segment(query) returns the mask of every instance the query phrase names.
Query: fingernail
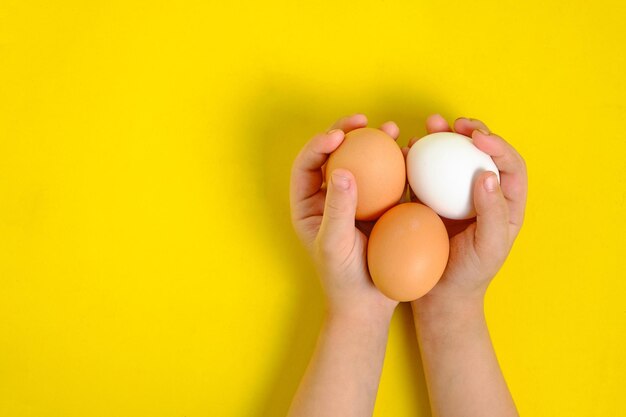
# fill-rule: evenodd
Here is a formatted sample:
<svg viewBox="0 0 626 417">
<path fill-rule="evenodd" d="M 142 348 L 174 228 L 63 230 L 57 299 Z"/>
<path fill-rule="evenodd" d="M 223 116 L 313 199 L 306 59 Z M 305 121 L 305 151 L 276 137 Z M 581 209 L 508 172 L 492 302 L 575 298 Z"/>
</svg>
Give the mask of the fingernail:
<svg viewBox="0 0 626 417">
<path fill-rule="evenodd" d="M 331 179 L 333 185 L 342 190 L 348 190 L 349 186 L 350 186 L 350 182 L 349 178 L 343 176 L 337 173 L 333 173 Z"/>
<path fill-rule="evenodd" d="M 333 129 L 329 131 L 328 130 L 327 135 L 332 135 L 343 130 L 339 129 Z"/>
<path fill-rule="evenodd" d="M 484 181 L 484 188 L 489 192 L 493 192 L 497 189 L 498 185 L 498 181 L 496 175 L 492 172 Z"/>
<path fill-rule="evenodd" d="M 490 135 L 490 132 L 486 131 L 485 129 L 479 128 L 480 129 L 475 129 L 477 130 L 484 135 L 488 135 L 486 136 Z"/>
</svg>

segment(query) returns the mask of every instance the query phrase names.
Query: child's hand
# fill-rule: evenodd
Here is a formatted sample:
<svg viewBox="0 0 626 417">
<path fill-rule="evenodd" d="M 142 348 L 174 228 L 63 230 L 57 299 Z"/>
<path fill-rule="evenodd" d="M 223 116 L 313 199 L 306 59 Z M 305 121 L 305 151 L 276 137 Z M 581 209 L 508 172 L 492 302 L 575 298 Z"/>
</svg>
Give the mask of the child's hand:
<svg viewBox="0 0 626 417">
<path fill-rule="evenodd" d="M 417 300 L 417 304 L 438 300 L 445 300 L 449 303 L 454 303 L 467 298 L 481 300 L 490 282 L 504 262 L 522 225 L 527 195 L 527 176 L 525 162 L 516 150 L 504 140 L 495 134 L 490 134 L 486 126 L 480 120 L 460 118 L 454 122 L 454 130 L 473 139 L 474 145 L 491 156 L 500 172 L 501 182 L 499 186 L 495 174 L 487 172 L 480 175 L 475 182 L 473 195 L 477 214 L 476 219 L 456 221 L 444 219 L 450 237 L 450 257 L 445 271 L 440 281 L 423 299 Z M 427 131 L 431 133 L 451 130 L 447 122 L 440 115 L 432 115 L 427 120 Z"/>
<path fill-rule="evenodd" d="M 500 172 L 500 186 L 494 173 L 484 172 L 474 182 L 473 196 L 477 214 L 476 219 L 458 221 L 444 220 L 450 236 L 450 257 L 442 278 L 429 293 L 412 303 L 416 328 L 433 415 L 455 415 L 489 417 L 519 416 L 501 371 L 491 342 L 484 313 L 484 295 L 489 284 L 506 259 L 523 222 L 527 190 L 527 178 L 525 162 L 514 148 L 497 135 L 489 134 L 486 126 L 478 120 L 459 118 L 454 122 L 454 130 L 473 139 L 474 145 L 491 156 Z M 431 133 L 451 130 L 448 124 L 440 115 L 428 117 L 427 130 Z"/>
<path fill-rule="evenodd" d="M 318 270 L 327 301 L 327 311 L 315 351 L 290 408 L 289 416 L 357 416 L 372 415 L 385 353 L 388 331 L 393 312 L 398 303 L 386 297 L 376 289 L 370 278 L 366 261 L 367 236 L 372 224 L 355 224 L 357 192 L 355 179 L 349 171 L 338 169 L 331 173 L 330 183 L 324 185 L 323 169 L 329 155 L 342 143 L 345 133 L 367 125 L 366 116 L 357 114 L 337 121 L 329 132 L 316 135 L 303 148 L 294 162 L 291 179 L 291 217 L 296 232 L 312 256 Z M 397 138 L 399 130 L 395 123 L 387 122 L 380 128 L 393 138 Z"/>
<path fill-rule="evenodd" d="M 369 275 L 366 260 L 367 235 L 372 224 L 359 224 L 360 229 L 355 226 L 355 216 L 357 197 L 356 183 L 352 174 L 345 169 L 338 169 L 333 172 L 329 184 L 323 184 L 324 178 L 322 169 L 329 155 L 342 143 L 345 133 L 368 125 L 365 115 L 357 114 L 339 120 L 331 128 L 329 132 L 316 135 L 304 147 L 295 160 L 292 171 L 290 196 L 292 222 L 299 237 L 311 254 L 318 269 L 328 304 L 329 313 L 334 314 L 338 313 L 361 317 L 372 314 L 379 315 L 385 319 L 389 319 L 398 303 L 386 297 L 376 289 Z M 379 128 L 396 139 L 399 133 L 398 125 L 388 121 Z"/>
</svg>

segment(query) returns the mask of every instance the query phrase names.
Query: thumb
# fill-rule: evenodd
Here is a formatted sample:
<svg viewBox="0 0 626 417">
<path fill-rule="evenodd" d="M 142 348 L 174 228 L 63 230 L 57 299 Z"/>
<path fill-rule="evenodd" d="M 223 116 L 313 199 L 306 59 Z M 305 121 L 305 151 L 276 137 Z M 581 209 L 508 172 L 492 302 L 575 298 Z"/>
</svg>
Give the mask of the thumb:
<svg viewBox="0 0 626 417">
<path fill-rule="evenodd" d="M 331 174 L 327 189 L 324 212 L 320 228 L 319 241 L 320 249 L 329 255 L 352 247 L 355 237 L 355 218 L 357 202 L 357 194 L 356 183 L 354 177 L 350 171 L 343 169 L 335 169 Z"/>
<path fill-rule="evenodd" d="M 475 237 L 475 249 L 480 259 L 499 259 L 503 253 L 505 257 L 508 252 L 509 215 L 507 203 L 499 185 L 498 179 L 495 173 L 488 171 L 480 175 L 474 185 L 474 202 L 477 214 Z"/>
</svg>

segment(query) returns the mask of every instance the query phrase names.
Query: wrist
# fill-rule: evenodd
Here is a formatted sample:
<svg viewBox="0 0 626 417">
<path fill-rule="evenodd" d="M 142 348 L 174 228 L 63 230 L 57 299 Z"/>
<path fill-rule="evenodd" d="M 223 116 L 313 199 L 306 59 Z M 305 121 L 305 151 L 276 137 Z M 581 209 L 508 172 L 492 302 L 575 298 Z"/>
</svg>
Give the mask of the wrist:
<svg viewBox="0 0 626 417">
<path fill-rule="evenodd" d="M 415 325 L 420 347 L 423 352 L 431 352 L 454 346 L 470 346 L 489 336 L 484 313 L 484 305 L 482 297 L 453 297 L 444 299 L 439 298 L 435 299 L 428 298 L 417 300 L 412 304 Z"/>
<path fill-rule="evenodd" d="M 445 295 L 427 294 L 421 298 L 412 302 L 415 324 L 422 327 L 434 326 L 436 328 L 449 324 L 462 323 L 466 323 L 478 320 L 484 320 L 484 293 L 474 293 L 476 294 L 458 295 Z"/>
<path fill-rule="evenodd" d="M 325 322 L 337 325 L 344 325 L 351 328 L 377 328 L 388 329 L 395 307 L 387 306 L 367 306 L 360 304 L 345 306 L 328 304 L 325 314 Z"/>
<path fill-rule="evenodd" d="M 358 346 L 358 351 L 364 352 L 369 351 L 374 346 L 386 346 L 390 326 L 390 322 L 379 317 L 374 317 L 370 320 L 361 315 L 355 316 L 342 313 L 338 314 L 327 311 L 323 323 L 321 333 L 323 338 L 329 345 L 338 346 Z"/>
</svg>

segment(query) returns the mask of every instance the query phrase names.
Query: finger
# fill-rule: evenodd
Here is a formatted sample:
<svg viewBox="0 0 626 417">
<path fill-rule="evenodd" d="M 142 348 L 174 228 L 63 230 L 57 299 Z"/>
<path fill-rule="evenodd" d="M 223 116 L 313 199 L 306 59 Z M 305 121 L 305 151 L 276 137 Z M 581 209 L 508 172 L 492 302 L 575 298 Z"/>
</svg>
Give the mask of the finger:
<svg viewBox="0 0 626 417">
<path fill-rule="evenodd" d="M 438 114 L 434 114 L 427 117 L 426 122 L 426 129 L 428 133 L 444 132 L 448 132 L 452 131 L 448 123 L 443 116 Z"/>
<path fill-rule="evenodd" d="M 481 121 L 477 119 L 468 118 L 464 117 L 460 117 L 455 120 L 454 124 L 454 128 L 455 132 L 466 136 L 471 137 L 473 131 L 477 129 L 482 129 L 489 133 L 489 130 L 485 124 Z"/>
<path fill-rule="evenodd" d="M 396 123 L 392 121 L 389 121 L 382 124 L 379 129 L 386 133 L 390 136 L 395 140 L 397 140 L 399 136 L 400 131 L 399 128 Z"/>
<path fill-rule="evenodd" d="M 335 130 L 337 129 L 341 130 L 345 133 L 355 129 L 367 126 L 368 121 L 366 115 L 358 113 L 353 115 L 344 117 L 338 120 L 330 127 L 329 131 Z M 322 178 L 325 179 L 325 166 L 322 166 Z"/>
<path fill-rule="evenodd" d="M 290 189 L 290 197 L 293 213 L 296 218 L 300 218 L 305 217 L 305 213 L 300 212 L 301 202 L 316 194 L 320 189 L 323 182 L 322 170 L 320 169 L 328 158 L 329 154 L 335 150 L 341 143 L 344 137 L 343 131 L 339 130 L 333 130 L 327 133 L 314 136 L 303 148 L 295 159 L 292 169 Z"/>
<path fill-rule="evenodd" d="M 368 121 L 366 116 L 362 114 L 358 113 L 353 115 L 344 117 L 338 120 L 331 126 L 330 131 L 338 129 L 346 133 L 353 130 L 367 126 Z M 322 178 L 325 179 L 325 165 L 323 165 L 321 169 L 322 169 Z"/>
<path fill-rule="evenodd" d="M 500 181 L 502 191 L 509 205 L 510 219 L 510 223 L 518 232 L 523 222 L 527 195 L 527 171 L 525 161 L 517 151 L 500 136 L 476 130 L 472 133 L 472 137 L 474 145 L 484 152 L 491 156 L 500 173 Z"/>
<path fill-rule="evenodd" d="M 475 182 L 474 187 L 474 204 L 477 212 L 475 238 L 474 242 L 477 255 L 482 260 L 487 260 L 494 261 L 497 265 L 508 254 L 509 244 L 509 212 L 507 203 L 498 183 L 498 179 L 495 173 L 487 171 L 481 174 Z"/>
<path fill-rule="evenodd" d="M 355 237 L 355 218 L 357 202 L 357 194 L 356 183 L 352 174 L 348 170 L 342 169 L 336 169 L 331 173 L 330 182 L 327 189 L 326 198 L 323 217 L 318 238 L 319 240 L 320 249 L 327 255 L 331 256 L 335 254 L 349 249 L 353 246 Z"/>
<path fill-rule="evenodd" d="M 338 129 L 342 130 L 346 133 L 352 130 L 363 127 L 367 126 L 368 121 L 366 115 L 358 113 L 353 115 L 344 117 L 340 119 L 333 124 L 329 130 Z"/>
<path fill-rule="evenodd" d="M 426 124 L 426 129 L 428 133 L 448 132 L 452 131 L 449 125 L 445 119 L 441 115 L 437 114 L 434 114 L 427 117 Z M 411 147 L 421 138 L 417 137 L 414 137 L 409 140 L 408 145 L 409 149 Z"/>
</svg>

